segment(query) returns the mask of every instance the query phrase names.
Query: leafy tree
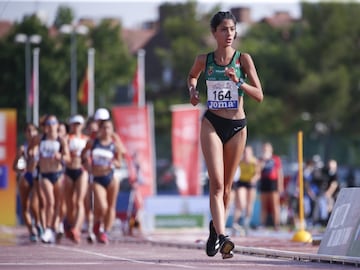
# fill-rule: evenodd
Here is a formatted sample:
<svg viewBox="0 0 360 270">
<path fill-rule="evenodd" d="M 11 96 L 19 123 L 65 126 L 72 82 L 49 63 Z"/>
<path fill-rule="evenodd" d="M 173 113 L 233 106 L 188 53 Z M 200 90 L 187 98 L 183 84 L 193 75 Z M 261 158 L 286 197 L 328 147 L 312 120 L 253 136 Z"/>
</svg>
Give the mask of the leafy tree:
<svg viewBox="0 0 360 270">
<path fill-rule="evenodd" d="M 72 9 L 70 7 L 62 5 L 62 6 L 59 7 L 56 13 L 55 19 L 54 22 L 54 26 L 58 29 L 60 29 L 62 25 L 68 24 L 72 24 L 74 20 L 74 13 Z"/>
<path fill-rule="evenodd" d="M 47 27 L 40 22 L 36 15 L 24 17 L 23 21 L 14 25 L 8 36 L 0 40 L 0 69 L 2 76 L 0 83 L 1 94 L 0 107 L 15 107 L 18 111 L 19 127 L 20 131 L 24 126 L 25 113 L 25 73 L 24 48 L 23 44 L 13 44 L 16 33 L 37 34 L 42 37 L 41 43 L 35 46 L 40 47 L 40 61 L 39 65 L 40 115 L 49 113 L 57 115 L 60 120 L 67 120 L 70 114 L 70 56 L 71 36 L 58 32 L 51 36 Z M 77 81 L 79 86 L 85 74 L 87 63 L 87 51 L 89 47 L 94 47 L 96 51 L 95 68 L 95 80 L 96 106 L 112 107 L 116 84 L 127 84 L 131 79 L 135 65 L 135 61 L 128 51 L 121 37 L 121 26 L 109 20 L 102 20 L 99 25 L 90 30 L 89 34 L 85 36 L 77 35 Z M 79 105 L 79 112 L 85 114 L 87 109 Z M 57 14 L 62 14 L 59 10 Z"/>
<path fill-rule="evenodd" d="M 31 45 L 31 56 L 32 54 L 32 50 L 35 46 L 39 47 L 46 46 L 47 43 L 46 38 L 48 31 L 45 25 L 43 25 L 38 17 L 34 15 L 31 16 L 25 16 L 22 22 L 15 24 L 8 35 L 0 41 L 0 71 L 2 75 L 2 80 L 0 80 L 0 86 L 1 92 L 0 107 L 17 108 L 18 114 L 19 130 L 23 130 L 25 123 L 24 119 L 26 119 L 26 103 L 25 70 L 25 44 L 15 44 L 15 36 L 20 33 L 30 36 L 34 34 L 40 35 L 42 39 L 41 45 Z"/>
<path fill-rule="evenodd" d="M 277 132 L 279 136 L 288 136 L 301 128 L 309 134 L 317 134 L 317 139 L 325 141 L 325 159 L 332 153 L 329 147 L 334 134 L 346 134 L 350 131 L 358 133 L 360 129 L 352 124 L 354 117 L 359 111 L 359 107 L 354 97 L 358 97 L 359 56 L 356 52 L 359 46 L 358 37 L 360 22 L 357 16 L 360 6 L 353 3 L 302 3 L 303 16 L 301 20 L 288 28 L 274 29 L 265 24 L 259 24 L 249 30 L 240 47 L 252 54 L 257 65 L 264 90 L 265 98 L 258 110 L 251 108 L 252 117 L 265 120 L 256 123 L 252 130 L 258 132 L 256 136 L 269 134 L 271 125 Z M 282 108 L 273 114 L 268 114 L 277 108 L 275 100 L 281 101 Z M 306 114 L 311 117 L 305 121 L 301 116 Z"/>
<path fill-rule="evenodd" d="M 128 85 L 134 73 L 136 60 L 131 56 L 121 36 L 121 25 L 109 19 L 105 19 L 100 22 L 100 24 L 93 29 L 90 35 L 92 45 L 95 50 L 95 72 L 96 76 L 95 85 L 95 90 L 97 106 L 108 106 L 113 103 L 115 91 L 117 85 Z"/>
</svg>

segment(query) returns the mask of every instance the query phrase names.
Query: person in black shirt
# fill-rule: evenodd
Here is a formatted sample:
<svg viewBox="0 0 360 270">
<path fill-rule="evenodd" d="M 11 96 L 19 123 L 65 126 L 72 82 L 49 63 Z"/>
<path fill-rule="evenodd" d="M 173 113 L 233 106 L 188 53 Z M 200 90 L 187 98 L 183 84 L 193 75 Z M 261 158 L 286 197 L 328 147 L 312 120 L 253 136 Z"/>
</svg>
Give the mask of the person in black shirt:
<svg viewBox="0 0 360 270">
<path fill-rule="evenodd" d="M 314 183 L 319 191 L 315 202 L 315 206 L 313 214 L 313 220 L 314 224 L 319 224 L 324 226 L 326 225 L 334 204 L 338 190 L 339 185 L 338 178 L 337 161 L 333 159 L 330 159 L 325 167 L 323 168 L 321 176 L 314 179 Z"/>
</svg>

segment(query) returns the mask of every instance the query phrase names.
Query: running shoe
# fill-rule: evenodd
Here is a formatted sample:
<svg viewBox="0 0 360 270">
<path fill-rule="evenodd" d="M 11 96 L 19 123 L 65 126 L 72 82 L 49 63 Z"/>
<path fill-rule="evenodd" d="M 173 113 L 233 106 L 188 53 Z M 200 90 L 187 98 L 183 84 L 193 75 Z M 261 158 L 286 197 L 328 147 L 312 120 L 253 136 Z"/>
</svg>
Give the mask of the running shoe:
<svg viewBox="0 0 360 270">
<path fill-rule="evenodd" d="M 70 231 L 70 239 L 74 242 L 78 244 L 81 241 L 80 232 L 74 228 L 73 227 Z"/>
<path fill-rule="evenodd" d="M 33 242 L 34 243 L 38 241 L 38 237 L 35 233 L 31 233 L 29 237 L 30 242 Z"/>
<path fill-rule="evenodd" d="M 206 248 L 206 254 L 211 257 L 215 256 L 216 255 L 218 251 L 220 246 L 219 243 L 219 241 L 212 219 L 209 224 L 209 237 L 207 241 Z"/>
<path fill-rule="evenodd" d="M 36 227 L 37 235 L 40 239 L 44 233 L 44 230 L 42 226 L 40 225 L 36 225 Z"/>
<path fill-rule="evenodd" d="M 41 239 L 43 243 L 55 243 L 55 233 L 52 229 L 48 228 L 47 228 L 42 236 Z"/>
<path fill-rule="evenodd" d="M 65 237 L 71 239 L 72 239 L 72 233 L 70 228 L 66 228 L 64 231 Z"/>
<path fill-rule="evenodd" d="M 63 227 L 64 233 L 66 238 L 72 239 L 71 226 L 67 221 L 66 218 L 63 223 Z"/>
<path fill-rule="evenodd" d="M 87 237 L 88 244 L 89 243 L 95 243 L 96 239 L 96 237 L 94 233 L 90 232 L 89 233 Z"/>
<path fill-rule="evenodd" d="M 97 237 L 99 235 L 100 231 L 100 222 L 96 222 L 94 225 L 93 230 L 94 233 Z"/>
<path fill-rule="evenodd" d="M 107 244 L 109 240 L 108 239 L 107 233 L 106 232 L 103 232 L 99 233 L 99 234 L 97 238 L 99 243 Z"/>
<path fill-rule="evenodd" d="M 233 256 L 234 243 L 230 240 L 229 236 L 219 235 L 220 247 L 220 253 L 222 254 L 222 258 L 225 259 L 232 258 Z"/>
</svg>

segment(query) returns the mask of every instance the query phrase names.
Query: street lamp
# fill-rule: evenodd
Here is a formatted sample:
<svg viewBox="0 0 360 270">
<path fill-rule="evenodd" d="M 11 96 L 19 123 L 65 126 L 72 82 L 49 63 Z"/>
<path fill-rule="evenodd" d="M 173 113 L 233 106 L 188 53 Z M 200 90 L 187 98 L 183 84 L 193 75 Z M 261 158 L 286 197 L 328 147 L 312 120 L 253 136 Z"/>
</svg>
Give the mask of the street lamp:
<svg viewBox="0 0 360 270">
<path fill-rule="evenodd" d="M 76 40 L 76 34 L 85 35 L 88 33 L 88 27 L 81 25 L 76 26 L 68 24 L 67 24 L 60 26 L 60 32 L 66 34 L 70 34 L 71 36 L 71 94 L 70 98 L 71 102 L 71 115 L 75 115 L 77 112 L 77 56 L 76 47 L 77 49 Z"/>
<path fill-rule="evenodd" d="M 31 119 L 31 110 L 29 102 L 30 92 L 30 82 L 31 72 L 30 68 L 31 64 L 31 54 L 30 49 L 31 51 L 30 45 L 33 44 L 38 44 L 40 43 L 42 39 L 40 35 L 32 34 L 34 35 L 29 35 L 22 33 L 16 34 L 15 41 L 17 43 L 21 43 L 25 44 L 25 80 L 26 102 L 26 119 L 27 123 L 30 123 Z"/>
</svg>

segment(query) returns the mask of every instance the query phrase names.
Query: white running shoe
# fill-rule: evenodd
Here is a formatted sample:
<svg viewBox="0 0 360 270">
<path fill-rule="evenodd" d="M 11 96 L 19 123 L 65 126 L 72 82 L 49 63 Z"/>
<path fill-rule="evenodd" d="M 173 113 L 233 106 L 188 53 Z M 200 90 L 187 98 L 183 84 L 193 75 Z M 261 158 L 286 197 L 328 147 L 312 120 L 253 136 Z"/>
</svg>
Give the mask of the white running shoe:
<svg viewBox="0 0 360 270">
<path fill-rule="evenodd" d="M 43 243 L 55 243 L 56 238 L 55 237 L 55 233 L 52 229 L 48 228 L 46 228 L 44 233 L 41 238 L 41 239 Z"/>
</svg>

